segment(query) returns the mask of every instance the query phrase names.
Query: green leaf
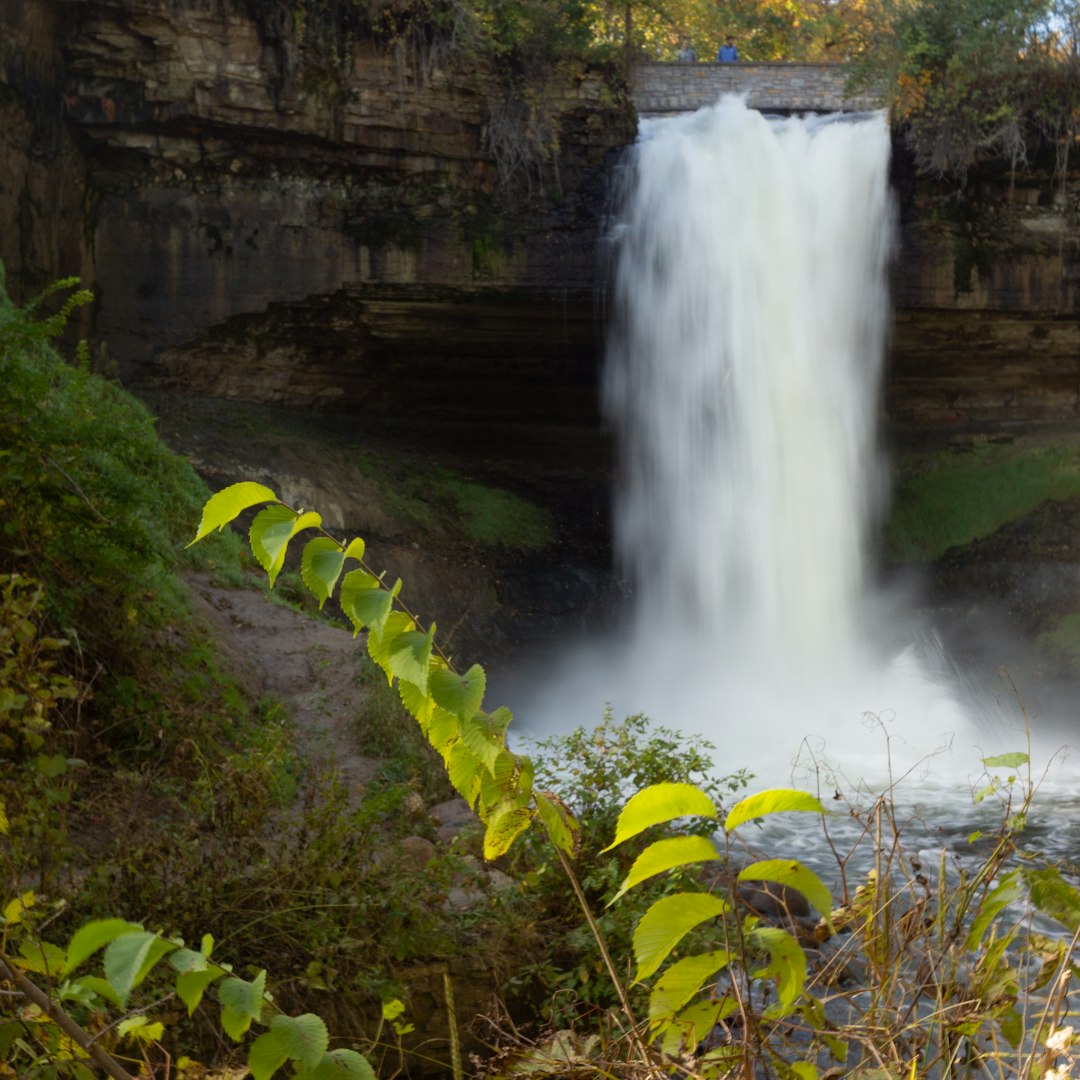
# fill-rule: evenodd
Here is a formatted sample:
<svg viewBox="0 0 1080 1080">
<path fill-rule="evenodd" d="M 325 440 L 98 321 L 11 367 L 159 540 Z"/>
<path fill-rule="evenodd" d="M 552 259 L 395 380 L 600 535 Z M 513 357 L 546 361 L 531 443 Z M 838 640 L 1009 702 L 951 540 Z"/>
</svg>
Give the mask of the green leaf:
<svg viewBox="0 0 1080 1080">
<path fill-rule="evenodd" d="M 388 679 L 388 683 L 392 684 L 394 675 L 389 666 L 391 650 L 397 638 L 403 633 L 412 631 L 415 626 L 414 620 L 402 611 L 395 610 L 387 613 L 382 630 L 377 630 L 374 626 L 370 627 L 367 642 L 368 652 L 374 662 L 381 668 Z"/>
<path fill-rule="evenodd" d="M 399 680 L 398 687 L 399 696 L 405 708 L 419 723 L 426 735 L 437 705 L 432 697 L 410 682 Z"/>
<path fill-rule="evenodd" d="M 50 942 L 25 939 L 20 944 L 19 965 L 23 970 L 52 977 L 63 970 L 65 962 L 65 954 L 61 948 Z"/>
<path fill-rule="evenodd" d="M 356 537 L 349 541 L 345 548 L 344 554 L 345 558 L 352 558 L 358 562 L 362 562 L 365 551 L 365 543 L 363 539 Z"/>
<path fill-rule="evenodd" d="M 764 1011 L 764 1015 L 774 1018 L 788 1014 L 805 987 L 807 962 L 805 953 L 794 937 L 782 929 L 771 927 L 758 927 L 748 935 L 748 942 L 763 948 L 769 953 L 770 963 L 767 968 L 755 973 L 756 977 L 773 974 L 777 980 L 778 1002 Z"/>
<path fill-rule="evenodd" d="M 187 1008 L 190 1017 L 201 1001 L 207 987 L 225 974 L 224 969 L 216 966 L 211 966 L 203 970 L 194 970 L 179 974 L 176 980 L 176 992 Z"/>
<path fill-rule="evenodd" d="M 1080 893 L 1063 879 L 1056 868 L 1051 867 L 1039 870 L 1027 870 L 1024 874 L 1028 887 L 1031 901 L 1036 908 L 1056 920 L 1073 933 L 1080 929 Z"/>
<path fill-rule="evenodd" d="M 105 976 L 116 992 L 122 1004 L 126 1005 L 127 999 L 134 987 L 138 986 L 161 958 L 177 948 L 176 944 L 148 931 L 141 930 L 117 936 L 106 947 L 103 963 Z"/>
<path fill-rule="evenodd" d="M 557 797 L 545 792 L 535 792 L 534 796 L 539 817 L 552 843 L 570 857 L 575 859 L 578 853 L 580 826 L 567 807 Z"/>
<path fill-rule="evenodd" d="M 482 764 L 463 742 L 457 741 L 451 747 L 447 762 L 448 775 L 452 785 L 469 804 L 471 808 L 475 808 L 477 798 L 480 789 Z"/>
<path fill-rule="evenodd" d="M 261 970 L 254 980 L 247 982 L 235 977 L 228 978 L 223 981 L 218 992 L 223 1007 L 222 1014 L 222 1024 L 228 1034 L 236 1041 L 240 1041 L 253 1021 L 260 1021 L 265 992 L 266 972 Z"/>
<path fill-rule="evenodd" d="M 638 967 L 635 979 L 640 982 L 648 978 L 665 962 L 678 942 L 692 929 L 708 919 L 719 917 L 730 910 L 730 905 L 723 899 L 708 893 L 684 893 L 661 898 L 651 905 L 639 921 L 633 936 L 633 948 Z"/>
<path fill-rule="evenodd" d="M 201 522 L 196 537 L 189 543 L 189 547 L 207 535 L 216 528 L 220 530 L 246 509 L 254 505 L 265 502 L 278 503 L 277 497 L 271 489 L 253 482 L 242 482 L 230 486 L 216 493 L 208 500 L 203 509 Z"/>
<path fill-rule="evenodd" d="M 505 727 L 500 718 L 490 717 L 483 714 L 479 714 L 467 719 L 462 718 L 459 730 L 461 740 L 474 756 L 483 763 L 488 770 L 494 771 L 496 763 L 505 751 Z"/>
<path fill-rule="evenodd" d="M 795 1075 L 801 1080 L 817 1080 L 819 1074 L 816 1066 L 809 1062 L 802 1061 L 800 1062 L 792 1062 L 789 1067 Z"/>
<path fill-rule="evenodd" d="M 492 860 L 504 854 L 510 847 L 515 839 L 530 826 L 533 818 L 532 811 L 526 807 L 512 807 L 503 812 L 495 815 L 488 821 L 484 839 L 484 855 L 486 859 Z"/>
<path fill-rule="evenodd" d="M 814 872 L 796 860 L 773 859 L 756 862 L 746 867 L 739 872 L 737 881 L 764 881 L 773 882 L 796 889 L 821 913 L 828 919 L 832 906 L 832 898 L 828 889 Z"/>
<path fill-rule="evenodd" d="M 386 666 L 392 674 L 415 685 L 421 693 L 427 693 L 429 672 L 435 629 L 434 623 L 425 634 L 415 629 L 400 634 L 386 644 L 387 662 Z"/>
<path fill-rule="evenodd" d="M 445 758 L 452 744 L 460 738 L 460 727 L 458 717 L 436 707 L 432 714 L 427 733 L 430 744 Z"/>
<path fill-rule="evenodd" d="M 335 586 L 344 564 L 345 552 L 337 542 L 330 537 L 320 536 L 312 539 L 304 546 L 301 562 L 301 577 L 307 587 L 318 598 L 320 609 L 333 593 Z"/>
<path fill-rule="evenodd" d="M 730 954 L 726 948 L 683 958 L 672 965 L 656 982 L 649 999 L 649 1020 L 655 1027 L 670 1020 L 699 992 L 706 980 L 729 964 Z"/>
<path fill-rule="evenodd" d="M 313 1073 L 313 1080 L 377 1080 L 374 1070 L 365 1058 L 354 1050 L 342 1048 L 331 1051 L 323 1057 L 322 1061 Z"/>
<path fill-rule="evenodd" d="M 121 1002 L 112 986 L 102 977 L 90 975 L 86 975 L 72 981 L 72 985 L 96 995 L 114 1005 L 120 1006 Z"/>
<path fill-rule="evenodd" d="M 382 634 L 386 621 L 392 610 L 394 597 L 391 591 L 383 588 L 378 578 L 362 570 L 352 570 L 343 578 L 339 600 L 340 606 L 354 627 L 354 636 L 366 627 L 376 634 Z"/>
<path fill-rule="evenodd" d="M 164 1025 L 160 1022 L 152 1022 L 145 1015 L 136 1015 L 122 1019 L 118 1024 L 116 1029 L 121 1041 L 127 1036 L 137 1042 L 149 1043 L 161 1038 L 164 1032 Z"/>
<path fill-rule="evenodd" d="M 997 916 L 1010 905 L 1023 899 L 1024 890 L 1020 880 L 1020 871 L 1014 870 L 1004 875 L 997 886 L 985 897 L 979 907 L 965 941 L 965 946 L 971 952 L 979 947 L 990 925 Z"/>
<path fill-rule="evenodd" d="M 712 799 L 700 788 L 694 784 L 665 782 L 652 785 L 635 794 L 626 804 L 619 816 L 615 839 L 602 851 L 608 851 L 652 826 L 688 816 L 717 817 L 717 811 Z"/>
<path fill-rule="evenodd" d="M 169 960 L 170 966 L 179 973 L 207 970 L 207 959 L 204 953 L 185 948 L 180 948 L 170 955 Z"/>
<path fill-rule="evenodd" d="M 287 1061 L 289 1056 L 283 1048 L 276 1032 L 272 1028 L 257 1037 L 250 1047 L 247 1062 L 248 1068 L 254 1080 L 268 1080 Z"/>
<path fill-rule="evenodd" d="M 770 789 L 745 798 L 736 804 L 728 814 L 724 824 L 725 829 L 729 832 L 744 822 L 775 813 L 788 811 L 811 812 L 823 814 L 827 813 L 826 809 L 817 798 L 808 793 L 790 789 Z"/>
<path fill-rule="evenodd" d="M 1029 760 L 1028 754 L 1021 752 L 1013 752 L 984 758 L 982 760 L 982 764 L 988 768 L 996 768 L 1000 767 L 1013 769 L 1028 764 Z"/>
<path fill-rule="evenodd" d="M 654 875 L 678 867 L 722 858 L 713 842 L 705 837 L 686 836 L 659 840 L 648 846 L 636 859 L 617 893 L 608 906 L 614 903 L 631 888 Z"/>
<path fill-rule="evenodd" d="M 295 1017 L 280 1015 L 274 1017 L 270 1025 L 270 1030 L 276 1034 L 289 1059 L 298 1061 L 304 1067 L 314 1069 L 321 1061 L 328 1047 L 329 1037 L 325 1022 L 315 1014 L 308 1013 Z"/>
<path fill-rule="evenodd" d="M 435 702 L 444 709 L 464 719 L 468 719 L 477 714 L 480 709 L 486 689 L 486 676 L 483 668 L 478 664 L 474 664 L 463 676 L 446 669 L 432 671 L 430 677 L 430 689 Z"/>
<path fill-rule="evenodd" d="M 319 514 L 311 512 L 301 514 L 282 504 L 274 504 L 259 512 L 253 521 L 249 533 L 251 548 L 258 562 L 268 574 L 272 588 L 284 563 L 289 543 L 294 536 L 305 529 L 321 526 L 321 518 Z"/>
<path fill-rule="evenodd" d="M 125 933 L 143 931 L 141 926 L 119 918 L 110 918 L 87 923 L 75 932 L 68 945 L 64 973 L 69 974 L 75 970 L 91 955 Z"/>
</svg>

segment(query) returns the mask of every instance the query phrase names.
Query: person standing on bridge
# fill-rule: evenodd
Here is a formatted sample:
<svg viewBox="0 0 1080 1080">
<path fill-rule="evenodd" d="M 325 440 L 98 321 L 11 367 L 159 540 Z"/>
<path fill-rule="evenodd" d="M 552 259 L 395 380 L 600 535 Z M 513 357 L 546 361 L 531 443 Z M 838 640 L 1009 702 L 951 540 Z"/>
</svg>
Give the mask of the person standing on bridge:
<svg viewBox="0 0 1080 1080">
<path fill-rule="evenodd" d="M 720 46 L 717 56 L 717 61 L 723 63 L 732 63 L 738 61 L 738 52 L 732 36 L 728 35 L 724 44 Z"/>
</svg>

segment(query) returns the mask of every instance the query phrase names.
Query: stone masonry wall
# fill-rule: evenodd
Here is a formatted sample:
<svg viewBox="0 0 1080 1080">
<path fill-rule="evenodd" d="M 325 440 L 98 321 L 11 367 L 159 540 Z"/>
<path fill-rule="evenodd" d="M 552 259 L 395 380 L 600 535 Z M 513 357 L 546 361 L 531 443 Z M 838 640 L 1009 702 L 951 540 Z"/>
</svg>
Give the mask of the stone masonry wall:
<svg viewBox="0 0 1080 1080">
<path fill-rule="evenodd" d="M 760 110 L 805 111 L 861 111 L 882 107 L 878 95 L 864 93 L 852 95 L 845 94 L 846 75 L 841 65 L 777 62 L 763 63 L 657 63 L 636 65 L 631 85 L 634 103 L 640 115 L 690 111 L 713 104 L 724 93 L 745 93 L 749 107 Z"/>
</svg>

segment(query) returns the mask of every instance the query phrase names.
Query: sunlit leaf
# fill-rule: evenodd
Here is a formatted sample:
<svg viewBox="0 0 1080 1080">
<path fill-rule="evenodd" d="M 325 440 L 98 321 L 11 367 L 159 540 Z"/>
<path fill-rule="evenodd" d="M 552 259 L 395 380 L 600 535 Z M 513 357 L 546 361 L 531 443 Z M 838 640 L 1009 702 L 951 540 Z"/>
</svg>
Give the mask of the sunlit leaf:
<svg viewBox="0 0 1080 1080">
<path fill-rule="evenodd" d="M 160 959 L 177 948 L 176 944 L 148 931 L 139 930 L 117 936 L 108 945 L 104 954 L 103 965 L 105 976 L 116 992 L 121 1002 L 125 1004 L 133 988 L 139 985 Z"/>
<path fill-rule="evenodd" d="M 1029 762 L 1029 755 L 1022 752 L 1012 752 L 999 755 L 983 758 L 981 763 L 988 768 L 1007 768 L 1012 769 L 1021 767 Z"/>
<path fill-rule="evenodd" d="M 649 1018 L 653 1025 L 668 1021 L 700 991 L 705 981 L 729 964 L 730 954 L 725 948 L 683 958 L 675 962 L 655 983 L 649 999 Z"/>
<path fill-rule="evenodd" d="M 805 986 L 807 962 L 805 952 L 793 936 L 780 928 L 759 926 L 748 935 L 748 941 L 766 950 L 771 958 L 768 967 L 755 975 L 773 975 L 777 980 L 778 1002 L 764 1011 L 770 1017 L 786 1016 L 801 994 Z"/>
<path fill-rule="evenodd" d="M 533 816 L 528 807 L 515 807 L 494 816 L 488 821 L 484 839 L 484 857 L 490 860 L 497 858 L 506 852 L 511 846 L 516 838 L 530 826 Z"/>
<path fill-rule="evenodd" d="M 254 482 L 242 482 L 230 486 L 216 493 L 208 500 L 203 509 L 201 521 L 196 536 L 188 546 L 197 542 L 215 529 L 222 528 L 251 506 L 266 502 L 277 503 L 277 495 L 270 489 Z"/>
<path fill-rule="evenodd" d="M 979 906 L 964 944 L 969 951 L 977 949 L 991 924 L 1005 909 L 1023 898 L 1024 890 L 1018 869 L 1002 876 L 998 884 L 983 900 Z"/>
<path fill-rule="evenodd" d="M 796 860 L 771 859 L 754 863 L 741 870 L 738 875 L 738 881 L 763 881 L 772 882 L 795 889 L 799 892 L 828 919 L 832 908 L 832 898 L 828 889 L 814 872 Z"/>
<path fill-rule="evenodd" d="M 603 851 L 608 851 L 632 837 L 655 825 L 664 823 L 683 817 L 692 816 L 717 817 L 714 801 L 700 788 L 694 784 L 665 782 L 652 785 L 635 794 L 625 805 L 619 816 L 614 841 Z"/>
<path fill-rule="evenodd" d="M 302 555 L 301 566 L 301 576 L 306 586 L 318 598 L 320 609 L 333 593 L 335 586 L 344 564 L 345 554 L 340 545 L 333 538 L 320 536 L 312 539 L 305 545 Z"/>
<path fill-rule="evenodd" d="M 740 800 L 728 814 L 723 827 L 729 832 L 744 822 L 775 813 L 793 811 L 826 814 L 826 808 L 812 794 L 792 789 L 770 789 Z"/>
<path fill-rule="evenodd" d="M 265 508 L 256 515 L 249 530 L 249 538 L 253 554 L 268 575 L 272 588 L 284 563 L 289 543 L 296 534 L 308 528 L 321 526 L 321 516 L 315 512 L 299 513 L 282 504 L 275 504 Z"/>
<path fill-rule="evenodd" d="M 465 719 L 474 716 L 480 709 L 486 688 L 486 676 L 483 668 L 478 664 L 474 664 L 463 676 L 446 669 L 431 672 L 430 678 L 430 689 L 433 697 L 439 706 Z"/>
<path fill-rule="evenodd" d="M 648 846 L 635 861 L 617 893 L 609 903 L 614 903 L 631 888 L 650 877 L 674 868 L 721 858 L 721 854 L 711 840 L 697 836 L 686 836 L 659 840 Z"/>
<path fill-rule="evenodd" d="M 189 1016 L 193 1014 L 195 1009 L 201 1001 L 207 987 L 225 974 L 225 970 L 215 965 L 211 965 L 204 970 L 194 970 L 180 973 L 176 980 L 176 993 L 187 1008 Z"/>
<path fill-rule="evenodd" d="M 638 965 L 636 979 L 642 981 L 652 975 L 667 959 L 674 948 L 690 930 L 706 920 L 718 917 L 730 910 L 730 905 L 723 899 L 708 893 L 680 893 L 657 900 L 639 920 L 633 936 L 634 955 Z"/>
<path fill-rule="evenodd" d="M 383 634 L 387 619 L 393 608 L 393 594 L 388 590 L 384 589 L 377 578 L 363 570 L 352 570 L 342 580 L 339 603 L 343 611 L 354 627 L 354 636 L 361 630 L 367 628 L 378 634 Z"/>
<path fill-rule="evenodd" d="M 580 844 L 580 826 L 563 802 L 552 794 L 545 792 L 535 792 L 536 807 L 542 823 L 552 842 L 571 858 L 576 858 Z"/>
</svg>

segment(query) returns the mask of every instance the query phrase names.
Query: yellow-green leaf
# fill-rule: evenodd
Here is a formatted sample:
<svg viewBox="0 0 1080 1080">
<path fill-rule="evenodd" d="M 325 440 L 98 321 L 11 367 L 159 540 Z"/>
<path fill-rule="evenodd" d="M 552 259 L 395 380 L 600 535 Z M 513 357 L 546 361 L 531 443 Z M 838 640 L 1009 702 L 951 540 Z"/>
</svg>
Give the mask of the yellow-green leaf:
<svg viewBox="0 0 1080 1080">
<path fill-rule="evenodd" d="M 683 893 L 661 898 L 648 909 L 639 921 L 633 936 L 634 953 L 638 966 L 635 980 L 642 981 L 652 975 L 668 958 L 674 948 L 690 930 L 708 919 L 719 917 L 731 909 L 724 899 L 708 893 Z"/>
<path fill-rule="evenodd" d="M 143 930 L 141 926 L 119 918 L 110 918 L 87 923 L 75 932 L 68 945 L 64 973 L 69 974 L 75 970 L 90 956 L 99 949 L 104 947 L 123 934 Z"/>
<path fill-rule="evenodd" d="M 538 791 L 534 793 L 538 814 L 552 842 L 571 858 L 576 858 L 580 842 L 580 826 L 569 810 L 562 801 L 552 794 Z"/>
<path fill-rule="evenodd" d="M 650 995 L 649 1004 L 649 1018 L 652 1025 L 658 1026 L 671 1020 L 701 989 L 705 981 L 729 964 L 729 950 L 721 949 L 683 958 L 672 965 L 657 981 Z"/>
<path fill-rule="evenodd" d="M 389 616 L 392 612 L 394 595 L 391 591 L 383 588 L 378 578 L 362 570 L 352 570 L 342 580 L 339 602 L 343 611 L 353 624 L 354 635 L 366 627 L 376 634 L 383 634 Z"/>
<path fill-rule="evenodd" d="M 532 820 L 532 812 L 526 807 L 515 807 L 492 817 L 488 823 L 484 838 L 484 857 L 490 860 L 497 858 L 506 852 L 518 836 L 528 828 Z"/>
<path fill-rule="evenodd" d="M 431 693 L 439 706 L 466 719 L 475 715 L 480 709 L 486 688 L 486 676 L 483 668 L 478 664 L 474 664 L 463 676 L 447 669 L 431 672 Z"/>
<path fill-rule="evenodd" d="M 253 553 L 259 563 L 268 574 L 272 588 L 284 563 L 289 543 L 294 536 L 305 529 L 321 526 L 320 514 L 309 512 L 300 514 L 283 504 L 275 504 L 265 508 L 256 515 L 249 530 L 249 539 Z"/>
<path fill-rule="evenodd" d="M 668 822 L 685 816 L 701 816 L 716 818 L 717 812 L 714 802 L 701 788 L 689 783 L 675 783 L 667 782 L 652 785 L 635 794 L 626 804 L 619 816 L 615 838 L 604 851 L 610 850 L 654 825 Z"/>
<path fill-rule="evenodd" d="M 236 518 L 240 513 L 254 505 L 266 502 L 278 503 L 277 495 L 270 489 L 254 482 L 241 482 L 221 490 L 212 496 L 204 506 L 200 525 L 195 538 L 190 542 L 189 546 L 197 542 L 215 529 L 219 530 Z"/>
<path fill-rule="evenodd" d="M 305 1068 L 311 1069 L 318 1065 L 328 1047 L 329 1037 L 325 1022 L 317 1015 L 309 1013 L 294 1017 L 280 1015 L 273 1017 L 269 1029 L 276 1034 L 282 1047 L 290 1059 L 297 1061 Z"/>
<path fill-rule="evenodd" d="M 36 902 L 36 894 L 32 891 L 27 891 L 6 904 L 3 910 L 3 920 L 11 926 L 21 922 L 25 911 L 34 906 Z"/>
<path fill-rule="evenodd" d="M 805 953 L 794 937 L 782 929 L 771 927 L 757 927 L 746 937 L 749 943 L 763 948 L 769 953 L 770 962 L 767 968 L 754 974 L 776 976 L 777 982 L 778 1002 L 766 1009 L 764 1015 L 775 1018 L 787 1015 L 802 992 L 805 985 L 807 962 Z"/>
<path fill-rule="evenodd" d="M 720 859 L 721 855 L 713 842 L 705 837 L 685 836 L 659 840 L 648 846 L 635 861 L 616 895 L 608 904 L 613 904 L 631 888 L 650 877 L 668 870 L 701 862 Z"/>
<path fill-rule="evenodd" d="M 330 537 L 319 536 L 310 540 L 304 547 L 301 563 L 301 576 L 306 586 L 318 598 L 320 609 L 332 594 L 344 564 L 345 554 L 340 545 Z"/>
<path fill-rule="evenodd" d="M 738 881 L 769 881 L 793 888 L 799 892 L 828 919 L 832 908 L 832 898 L 828 889 L 821 880 L 813 871 L 796 860 L 773 859 L 756 862 L 742 869 L 738 875 Z"/>
<path fill-rule="evenodd" d="M 730 831 L 744 822 L 775 813 L 793 811 L 827 814 L 826 809 L 817 798 L 808 793 L 791 789 L 770 789 L 745 798 L 736 804 L 728 814 L 724 824 L 725 830 Z"/>
</svg>

